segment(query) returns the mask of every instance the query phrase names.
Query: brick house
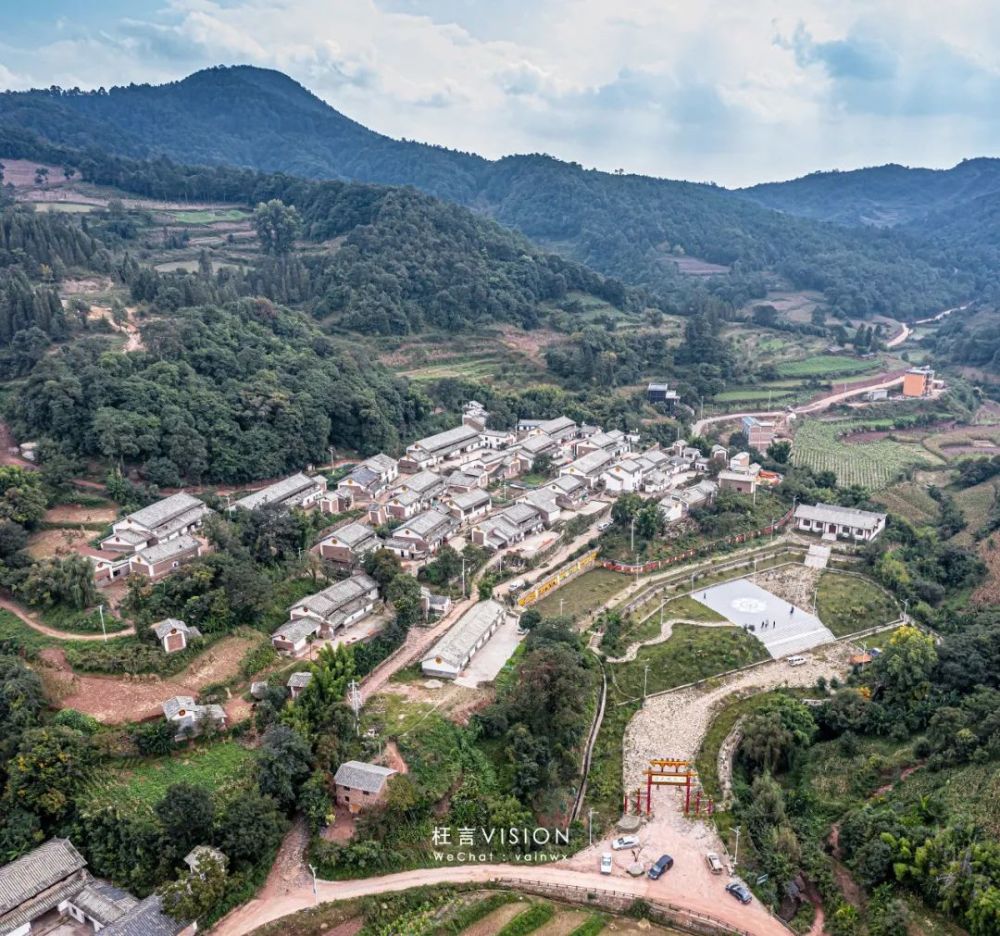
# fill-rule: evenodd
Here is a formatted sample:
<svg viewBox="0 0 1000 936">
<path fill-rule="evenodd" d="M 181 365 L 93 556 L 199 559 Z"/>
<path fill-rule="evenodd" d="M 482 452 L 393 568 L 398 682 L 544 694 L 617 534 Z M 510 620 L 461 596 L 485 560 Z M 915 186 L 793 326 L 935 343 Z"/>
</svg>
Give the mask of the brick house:
<svg viewBox="0 0 1000 936">
<path fill-rule="evenodd" d="M 129 570 L 131 574 L 136 574 L 146 577 L 153 582 L 169 574 L 184 564 L 198 558 L 202 554 L 203 548 L 202 542 L 187 534 L 144 548 L 131 557 L 129 561 Z"/>
<path fill-rule="evenodd" d="M 398 772 L 394 769 L 378 765 L 351 760 L 343 763 L 339 766 L 334 778 L 335 790 L 335 801 L 338 806 L 345 807 L 353 814 L 383 801 L 387 790 L 388 780 Z"/>
<path fill-rule="evenodd" d="M 201 632 L 197 628 L 189 627 L 183 620 L 168 618 L 151 625 L 151 629 L 155 634 L 165 652 L 170 653 L 184 650 L 187 646 L 190 639 L 201 637 Z"/>
</svg>

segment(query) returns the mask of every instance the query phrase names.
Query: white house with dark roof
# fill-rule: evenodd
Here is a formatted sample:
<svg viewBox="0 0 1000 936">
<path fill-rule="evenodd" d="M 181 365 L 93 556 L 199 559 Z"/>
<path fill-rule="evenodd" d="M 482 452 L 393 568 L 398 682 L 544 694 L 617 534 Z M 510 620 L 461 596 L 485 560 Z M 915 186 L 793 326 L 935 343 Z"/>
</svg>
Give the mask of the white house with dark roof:
<svg viewBox="0 0 1000 936">
<path fill-rule="evenodd" d="M 381 548 L 382 541 L 371 527 L 359 521 L 353 521 L 333 531 L 319 542 L 318 550 L 321 557 L 345 566 L 352 566 L 358 563 L 371 552 Z"/>
<path fill-rule="evenodd" d="M 288 510 L 295 508 L 308 509 L 316 506 L 327 490 L 327 479 L 321 475 L 311 477 L 300 472 L 247 495 L 234 502 L 232 506 L 235 509 L 257 510 L 266 506 L 272 506 Z"/>
<path fill-rule="evenodd" d="M 408 490 L 418 495 L 423 503 L 428 504 L 447 490 L 447 481 L 442 475 L 430 470 L 424 470 L 403 479 L 398 487 L 403 490 Z"/>
<path fill-rule="evenodd" d="M 164 716 L 175 728 L 175 740 L 180 741 L 200 735 L 206 722 L 211 720 L 217 728 L 225 729 L 228 717 L 221 705 L 215 704 L 202 705 L 197 703 L 193 697 L 177 695 L 163 702 L 161 706 Z"/>
<path fill-rule="evenodd" d="M 606 490 L 612 493 L 636 492 L 641 488 L 643 473 L 642 467 L 637 461 L 630 459 L 625 459 L 610 466 L 602 473 L 601 478 Z"/>
<path fill-rule="evenodd" d="M 531 491 L 519 498 L 518 502 L 533 508 L 537 513 L 545 526 L 550 527 L 560 519 L 562 513 L 562 509 L 557 491 L 546 486 Z"/>
<path fill-rule="evenodd" d="M 492 507 L 492 499 L 489 493 L 480 488 L 466 492 L 451 494 L 446 500 L 448 511 L 452 517 L 461 523 L 470 523 L 486 515 Z"/>
<path fill-rule="evenodd" d="M 499 513 L 493 516 L 485 518 L 473 526 L 470 532 L 473 543 L 493 549 L 504 549 L 524 539 L 524 535 L 516 525 L 510 522 Z"/>
<path fill-rule="evenodd" d="M 141 575 L 153 581 L 160 579 L 201 555 L 204 548 L 202 542 L 192 536 L 185 534 L 142 549 L 129 559 L 129 569 L 131 574 Z"/>
<path fill-rule="evenodd" d="M 560 469 L 559 474 L 573 476 L 585 482 L 590 489 L 595 489 L 598 485 L 602 474 L 613 461 L 612 456 L 602 450 L 596 450 L 577 459 Z"/>
<path fill-rule="evenodd" d="M 446 540 L 455 530 L 457 522 L 453 517 L 436 508 L 430 508 L 395 528 L 385 543 L 385 547 L 395 553 L 403 559 L 420 560 L 436 554 Z"/>
<path fill-rule="evenodd" d="M 336 804 L 347 808 L 352 814 L 383 801 L 387 788 L 388 780 L 398 772 L 394 769 L 379 765 L 351 760 L 343 763 L 339 766 L 334 778 Z"/>
<path fill-rule="evenodd" d="M 482 446 L 480 430 L 473 426 L 461 425 L 419 440 L 407 447 L 405 456 L 399 462 L 400 471 L 418 471 L 437 464 L 445 459 L 476 450 Z"/>
<path fill-rule="evenodd" d="M 573 438 L 577 435 L 578 427 L 575 421 L 565 415 L 551 419 L 541 421 L 534 429 L 530 430 L 530 434 L 542 433 L 558 441 L 568 440 Z"/>
<path fill-rule="evenodd" d="M 590 488 L 585 481 L 575 475 L 561 475 L 548 483 L 547 487 L 555 491 L 560 505 L 567 510 L 574 510 L 578 509 L 587 503 L 590 497 Z"/>
<path fill-rule="evenodd" d="M 189 534 L 201 526 L 207 516 L 213 511 L 201 501 L 191 495 L 181 492 L 136 511 L 113 523 L 111 535 L 101 541 L 101 550 L 127 554 L 136 553 L 149 547 Z"/>
<path fill-rule="evenodd" d="M 505 620 L 506 610 L 501 604 L 491 599 L 476 604 L 460 618 L 438 642 L 426 653 L 421 662 L 422 671 L 428 676 L 450 678 L 458 677 L 474 656 L 486 643 Z"/>
<path fill-rule="evenodd" d="M 403 488 L 399 488 L 384 502 L 384 512 L 389 519 L 404 520 L 414 516 L 423 509 L 424 501 L 419 493 Z M 375 504 L 369 508 L 370 513 Z"/>
<path fill-rule="evenodd" d="M 839 539 L 848 539 L 867 542 L 873 540 L 884 530 L 887 514 L 820 503 L 815 505 L 798 504 L 794 516 L 796 529 L 805 532 L 821 534 L 824 538 Z"/>
<path fill-rule="evenodd" d="M 160 642 L 163 649 L 166 653 L 178 652 L 186 648 L 190 640 L 202 636 L 199 628 L 189 627 L 183 620 L 168 618 L 152 624 L 151 629 Z"/>
<path fill-rule="evenodd" d="M 383 475 L 373 468 L 363 464 L 357 466 L 337 483 L 335 491 L 328 493 L 322 498 L 321 505 L 324 512 L 336 513 L 357 506 L 363 506 L 373 502 L 387 489 L 387 483 Z"/>
<path fill-rule="evenodd" d="M 385 483 L 389 484 L 397 478 L 399 473 L 399 466 L 397 460 L 383 453 L 378 453 L 362 462 L 359 467 L 364 467 L 369 469 L 378 473 Z"/>
</svg>

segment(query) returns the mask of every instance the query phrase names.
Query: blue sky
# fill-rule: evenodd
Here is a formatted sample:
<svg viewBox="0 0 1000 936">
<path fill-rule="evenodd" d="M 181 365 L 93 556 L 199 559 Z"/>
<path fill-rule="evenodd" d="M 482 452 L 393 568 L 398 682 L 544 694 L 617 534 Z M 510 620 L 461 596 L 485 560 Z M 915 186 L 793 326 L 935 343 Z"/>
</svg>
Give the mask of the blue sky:
<svg viewBox="0 0 1000 936">
<path fill-rule="evenodd" d="M 83 88 L 174 80 L 207 65 L 249 63 L 284 70 L 347 115 L 381 132 L 496 156 L 517 152 L 546 152 L 590 166 L 737 185 L 800 175 L 815 170 L 892 163 L 944 167 L 971 156 L 1000 154 L 1000 5 L 992 0 L 827 0 L 435 0 L 33 0 L 0 0 L 0 89 L 58 85 Z"/>
</svg>

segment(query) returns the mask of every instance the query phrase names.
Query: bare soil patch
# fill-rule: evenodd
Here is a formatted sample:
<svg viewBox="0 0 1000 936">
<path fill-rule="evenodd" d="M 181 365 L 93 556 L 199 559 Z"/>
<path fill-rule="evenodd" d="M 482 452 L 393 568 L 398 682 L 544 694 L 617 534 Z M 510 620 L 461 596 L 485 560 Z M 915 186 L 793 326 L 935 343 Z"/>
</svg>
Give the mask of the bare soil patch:
<svg viewBox="0 0 1000 936">
<path fill-rule="evenodd" d="M 43 522 L 55 524 L 59 523 L 64 524 L 110 523 L 117 518 L 120 509 L 110 502 L 108 505 L 96 507 L 92 506 L 63 504 L 50 508 L 43 517 Z"/>
<path fill-rule="evenodd" d="M 337 925 L 331 929 L 326 931 L 322 936 L 354 936 L 360 931 L 365 922 L 360 918 L 355 918 Z"/>
<path fill-rule="evenodd" d="M 47 187 L 59 186 L 67 184 L 61 167 L 37 162 L 31 160 L 11 159 L 4 158 L 0 160 L 4 167 L 4 184 L 12 184 L 17 188 L 35 188 L 35 172 L 42 167 L 49 169 Z"/>
<path fill-rule="evenodd" d="M 485 917 L 464 930 L 462 936 L 493 936 L 517 915 L 527 909 L 528 903 L 517 901 L 500 907 L 493 911 Z"/>
<path fill-rule="evenodd" d="M 77 529 L 49 529 L 30 534 L 27 551 L 33 558 L 42 559 L 67 555 L 76 551 L 78 547 L 87 544 L 93 535 L 93 531 Z"/>
<path fill-rule="evenodd" d="M 537 362 L 541 362 L 543 352 L 548 346 L 565 340 L 565 337 L 554 331 L 542 329 L 530 332 L 525 332 L 514 329 L 507 329 L 502 332 L 502 341 L 507 347 L 524 355 Z"/>
<path fill-rule="evenodd" d="M 987 574 L 984 580 L 971 595 L 970 603 L 976 606 L 985 607 L 993 607 L 1000 606 L 1000 535 L 994 534 L 980 542 L 978 553 L 987 568 Z"/>
<path fill-rule="evenodd" d="M 587 920 L 590 914 L 581 910 L 561 910 L 546 924 L 536 931 L 537 936 L 567 936 Z"/>
<path fill-rule="evenodd" d="M 815 597 L 817 584 L 823 570 L 811 568 L 797 564 L 765 570 L 757 573 L 755 580 L 758 585 L 780 598 L 805 610 L 815 613 Z"/>
<path fill-rule="evenodd" d="M 197 695 L 200 689 L 210 683 L 226 680 L 239 672 L 239 666 L 245 654 L 258 641 L 245 637 L 232 636 L 222 639 L 195 660 L 190 668 L 177 676 L 164 679 L 151 675 L 131 676 L 110 676 L 74 673 L 67 662 L 63 650 L 55 647 L 43 650 L 40 655 L 47 667 L 46 674 L 59 692 L 61 707 L 77 709 L 103 722 L 113 724 L 149 719 L 161 715 L 160 703 L 175 695 Z"/>
</svg>

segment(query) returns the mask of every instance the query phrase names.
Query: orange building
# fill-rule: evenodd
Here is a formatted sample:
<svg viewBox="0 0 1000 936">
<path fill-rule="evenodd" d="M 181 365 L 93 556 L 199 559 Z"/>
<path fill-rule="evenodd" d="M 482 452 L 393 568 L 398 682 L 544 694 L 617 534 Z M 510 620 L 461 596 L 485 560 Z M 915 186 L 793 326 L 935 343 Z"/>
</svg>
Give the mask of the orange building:
<svg viewBox="0 0 1000 936">
<path fill-rule="evenodd" d="M 931 389 L 934 372 L 928 368 L 912 368 L 904 375 L 903 390 L 904 397 L 913 398 L 927 396 Z"/>
</svg>

